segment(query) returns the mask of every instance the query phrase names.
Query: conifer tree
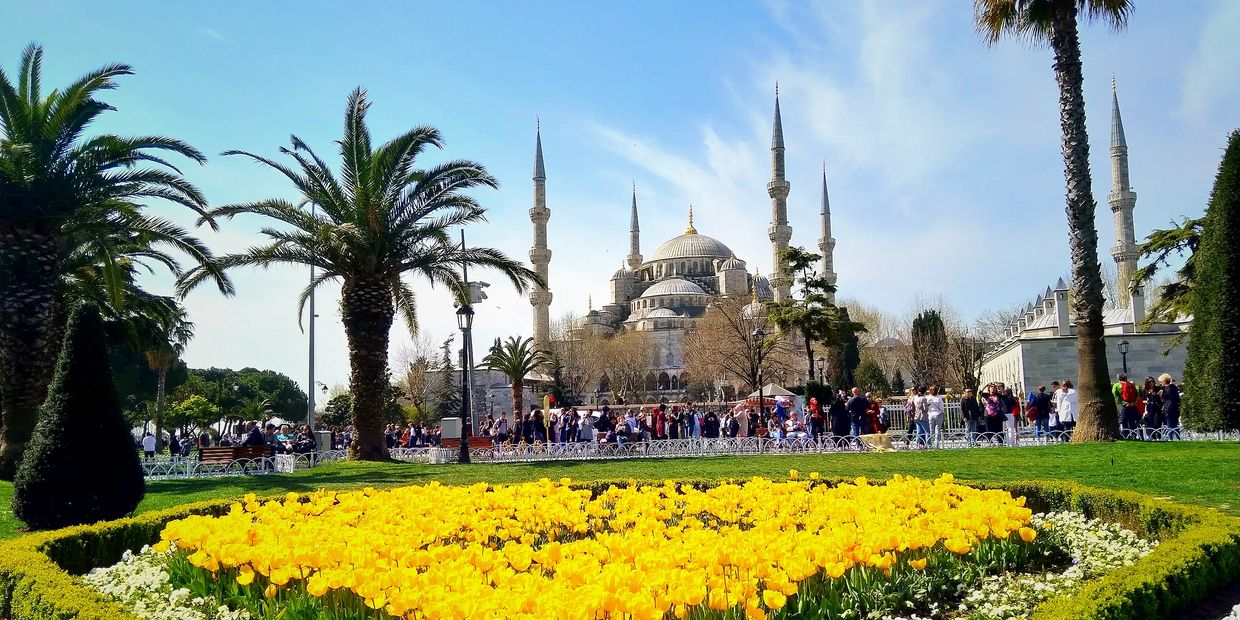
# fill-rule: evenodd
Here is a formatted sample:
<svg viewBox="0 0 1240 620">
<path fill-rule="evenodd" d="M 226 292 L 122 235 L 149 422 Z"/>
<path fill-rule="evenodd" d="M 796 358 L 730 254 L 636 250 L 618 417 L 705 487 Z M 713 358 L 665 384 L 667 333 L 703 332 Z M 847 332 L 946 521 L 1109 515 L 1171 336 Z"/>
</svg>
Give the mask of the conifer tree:
<svg viewBox="0 0 1240 620">
<path fill-rule="evenodd" d="M 51 529 L 124 517 L 134 511 L 144 494 L 143 472 L 133 438 L 122 414 L 112 377 L 102 320 L 96 306 L 82 304 L 73 309 L 55 374 L 32 437 L 16 475 L 12 504 L 13 514 L 33 529 Z"/>
<path fill-rule="evenodd" d="M 1214 431 L 1240 428 L 1240 245 L 1235 244 L 1234 235 L 1240 228 L 1240 130 L 1232 132 L 1218 172 L 1204 219 L 1200 245 L 1195 255 L 1196 280 L 1191 301 L 1193 315 L 1186 366 L 1182 425 L 1193 430 Z"/>
</svg>

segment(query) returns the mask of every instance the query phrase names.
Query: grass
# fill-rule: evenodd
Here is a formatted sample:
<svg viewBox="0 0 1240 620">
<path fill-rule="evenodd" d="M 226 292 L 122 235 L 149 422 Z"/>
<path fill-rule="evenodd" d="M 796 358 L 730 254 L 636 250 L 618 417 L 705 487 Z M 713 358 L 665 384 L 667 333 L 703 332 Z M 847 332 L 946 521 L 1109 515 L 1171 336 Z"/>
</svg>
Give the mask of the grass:
<svg viewBox="0 0 1240 620">
<path fill-rule="evenodd" d="M 576 480 L 728 479 L 756 476 L 784 477 L 791 468 L 806 473 L 815 470 L 828 477 L 886 479 L 897 473 L 931 478 L 947 471 L 966 481 L 993 482 L 1041 479 L 1073 481 L 1095 487 L 1130 490 L 1183 503 L 1201 505 L 1240 516 L 1240 443 L 1169 442 L 1165 443 L 1121 442 L 1115 444 L 1046 446 L 1037 448 L 956 450 L 912 452 L 556 462 L 470 466 L 350 462 L 334 463 L 292 474 L 245 477 L 189 479 L 149 482 L 139 513 L 202 500 L 239 497 L 251 492 L 263 495 L 330 489 L 391 486 L 438 481 L 445 484 L 510 483 L 568 476 Z M 13 485 L 0 482 L 0 540 L 19 536 L 22 526 L 8 510 Z"/>
</svg>

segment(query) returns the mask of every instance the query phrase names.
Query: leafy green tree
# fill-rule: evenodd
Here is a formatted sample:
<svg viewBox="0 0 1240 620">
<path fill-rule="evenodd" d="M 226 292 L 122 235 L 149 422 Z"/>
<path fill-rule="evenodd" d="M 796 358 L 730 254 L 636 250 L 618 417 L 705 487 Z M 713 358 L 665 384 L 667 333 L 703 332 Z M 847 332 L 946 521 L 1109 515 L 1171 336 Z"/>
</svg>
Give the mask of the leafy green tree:
<svg viewBox="0 0 1240 620">
<path fill-rule="evenodd" d="M 1200 245 L 1205 217 L 1195 218 L 1185 218 L 1180 225 L 1169 229 L 1153 231 L 1138 248 L 1144 258 L 1153 259 L 1136 271 L 1133 279 L 1136 284 L 1142 285 L 1152 280 L 1160 268 L 1167 265 L 1173 254 L 1184 257 L 1184 263 L 1177 271 L 1175 280 L 1154 292 L 1155 300 L 1141 324 L 1145 330 L 1158 323 L 1174 323 L 1182 317 L 1192 315 L 1193 291 L 1196 284 L 1196 252 Z M 1184 337 L 1178 336 L 1169 341 L 1169 346 L 1176 346 Z"/>
<path fill-rule="evenodd" d="M 546 366 L 550 360 L 547 352 L 535 348 L 532 338 L 521 339 L 516 336 L 511 336 L 504 342 L 497 337 L 481 363 L 489 369 L 499 371 L 509 378 L 514 415 L 525 411 L 523 398 L 524 386 L 524 377 Z"/>
<path fill-rule="evenodd" d="M 109 65 L 88 73 L 67 86 L 43 94 L 41 47 L 32 44 L 23 52 L 16 83 L 0 70 L 0 239 L 0 351 L 0 406 L 4 407 L 0 453 L 0 477 L 11 478 L 37 419 L 37 411 L 46 395 L 68 306 L 65 279 L 81 247 L 95 242 L 95 251 L 80 252 L 104 260 L 102 284 L 119 282 L 116 271 L 121 268 L 108 248 L 121 230 L 141 230 L 181 242 L 191 238 L 171 223 L 142 213 L 139 203 L 154 198 L 185 206 L 209 220 L 204 196 L 165 158 L 168 152 L 202 164 L 203 155 L 181 141 L 161 136 L 124 137 L 105 133 L 87 135 L 87 128 L 113 107 L 97 98 L 102 92 L 116 87 L 116 78 L 133 73 L 127 65 Z M 187 246 L 201 269 L 201 280 L 214 279 L 224 292 L 232 291 L 203 245 L 191 242 Z"/>
<path fill-rule="evenodd" d="M 814 266 L 822 257 L 797 247 L 791 247 L 781 252 L 781 258 L 789 273 L 795 274 L 795 283 L 799 285 L 800 299 L 792 296 L 781 301 L 767 302 L 765 309 L 769 320 L 785 333 L 798 335 L 803 346 L 810 377 L 815 376 L 815 355 L 813 344 L 817 342 L 830 346 L 841 344 L 847 338 L 849 326 L 842 324 L 838 310 L 829 300 L 828 294 L 834 291 L 834 287 L 816 273 Z"/>
<path fill-rule="evenodd" d="M 122 416 L 108 364 L 106 339 L 98 310 L 94 306 L 82 304 L 74 308 L 69 317 L 66 337 L 47 399 L 41 409 L 35 432 L 15 478 L 12 503 L 13 514 L 33 529 L 51 529 L 123 517 L 133 512 L 144 495 L 144 478 L 133 438 Z"/>
<path fill-rule="evenodd" d="M 856 386 L 867 392 L 872 392 L 878 395 L 885 396 L 891 394 L 892 388 L 887 379 L 881 367 L 874 360 L 866 360 L 861 362 L 856 371 Z"/>
<path fill-rule="evenodd" d="M 238 380 L 250 388 L 257 396 L 269 401 L 270 408 L 275 415 L 285 420 L 296 422 L 305 421 L 308 404 L 308 396 L 293 379 L 282 373 L 272 370 L 247 367 L 237 371 Z"/>
<path fill-rule="evenodd" d="M 1059 91 L 1061 139 L 1065 168 L 1067 214 L 1074 295 L 1072 301 L 1077 331 L 1079 416 L 1073 435 L 1073 442 L 1113 441 L 1119 434 L 1118 413 L 1110 394 L 1103 326 L 1104 286 L 1097 251 L 1096 208 L 1089 165 L 1089 141 L 1086 129 L 1082 66 L 1077 18 L 1101 21 L 1118 31 L 1124 27 L 1133 8 L 1132 0 L 974 0 L 976 27 L 990 43 L 995 44 L 1006 35 L 1049 46 L 1054 56 L 1052 67 Z"/>
<path fill-rule="evenodd" d="M 215 423 L 221 419 L 220 408 L 202 396 L 195 394 L 175 404 L 168 410 L 166 420 L 170 427 L 184 429 L 191 427 L 205 428 Z"/>
<path fill-rule="evenodd" d="M 1240 429 L 1240 295 L 1240 246 L 1235 243 L 1235 233 L 1240 230 L 1240 130 L 1232 132 L 1217 175 L 1203 222 L 1200 246 L 1195 255 L 1196 282 L 1190 297 L 1193 318 L 1184 377 L 1185 385 L 1182 424 L 1187 428 L 1204 431 Z"/>
<path fill-rule="evenodd" d="M 330 399 L 324 408 L 324 412 L 318 418 L 318 424 L 322 426 L 333 426 L 342 427 L 348 424 L 350 413 L 352 409 L 353 401 L 351 394 L 345 392 Z"/>
<path fill-rule="evenodd" d="M 479 163 L 454 159 L 425 170 L 416 167 L 418 156 L 428 148 L 443 145 L 439 131 L 431 127 L 416 127 L 375 148 L 365 121 L 370 104 L 360 87 L 350 95 L 345 116 L 345 133 L 338 143 L 343 164 L 339 177 L 297 136 L 283 152 L 297 162 L 294 168 L 251 152 L 233 151 L 277 170 L 289 180 L 300 195 L 296 202 L 277 198 L 216 208 L 211 214 L 230 218 L 239 214 L 256 214 L 282 224 L 280 228 L 263 229 L 271 243 L 220 258 L 226 268 L 244 266 L 268 267 L 279 264 L 316 267 L 318 274 L 299 299 L 299 311 L 315 288 L 328 281 L 341 281 L 340 308 L 349 348 L 350 390 L 355 398 L 352 419 L 355 430 L 349 456 L 366 461 L 388 459 L 383 432 L 389 337 L 395 315 L 399 312 L 412 332 L 416 330 L 414 293 L 402 276 L 408 273 L 449 288 L 462 301 L 468 292 L 460 273 L 462 266 L 497 269 L 522 293 L 539 277 L 535 272 L 492 248 L 468 248 L 454 242 L 453 229 L 484 220 L 485 210 L 465 190 L 499 185 Z M 195 286 L 203 270 L 196 270 L 182 284 L 183 291 Z M 308 205 L 318 206 L 314 215 Z"/>
</svg>

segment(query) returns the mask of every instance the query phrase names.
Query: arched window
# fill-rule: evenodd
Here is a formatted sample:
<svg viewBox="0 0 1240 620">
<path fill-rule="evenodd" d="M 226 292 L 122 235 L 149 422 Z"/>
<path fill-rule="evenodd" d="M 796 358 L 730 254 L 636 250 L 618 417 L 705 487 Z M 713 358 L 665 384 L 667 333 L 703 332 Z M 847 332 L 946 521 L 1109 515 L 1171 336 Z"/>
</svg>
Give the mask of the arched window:
<svg viewBox="0 0 1240 620">
<path fill-rule="evenodd" d="M 651 392 L 656 391 L 658 388 L 657 380 L 654 374 L 652 373 L 646 375 L 644 382 L 645 390 Z"/>
<path fill-rule="evenodd" d="M 686 264 L 683 260 L 680 264 L 680 272 L 685 272 L 686 270 Z"/>
<path fill-rule="evenodd" d="M 681 384 L 678 377 L 676 375 L 672 375 L 670 381 L 670 390 L 677 391 L 681 389 Z"/>
<path fill-rule="evenodd" d="M 665 391 L 670 390 L 670 378 L 667 372 L 661 372 L 658 377 L 658 389 L 661 391 Z"/>
</svg>

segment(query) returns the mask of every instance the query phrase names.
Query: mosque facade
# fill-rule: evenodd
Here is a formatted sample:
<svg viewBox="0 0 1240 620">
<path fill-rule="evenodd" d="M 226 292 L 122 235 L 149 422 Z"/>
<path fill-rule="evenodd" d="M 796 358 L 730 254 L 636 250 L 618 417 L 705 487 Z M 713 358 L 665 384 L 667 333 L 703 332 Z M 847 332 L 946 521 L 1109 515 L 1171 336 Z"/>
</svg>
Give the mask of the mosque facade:
<svg viewBox="0 0 1240 620">
<path fill-rule="evenodd" d="M 778 95 L 776 91 L 771 147 L 772 176 L 766 187 L 772 204 L 769 232 L 774 269 L 768 277 L 752 269 L 723 242 L 695 229 L 692 206 L 688 211 L 688 224 L 683 233 L 659 243 L 649 255 L 643 255 L 636 188 L 632 194 L 628 254 L 622 266 L 611 276 L 608 302 L 595 309 L 593 302 L 574 327 L 574 334 L 588 333 L 606 338 L 630 330 L 649 333 L 657 349 L 645 386 L 646 396 L 655 398 L 679 396 L 689 385 L 683 350 L 684 338 L 715 300 L 727 297 L 754 298 L 759 301 L 782 300 L 790 295 L 792 279 L 778 257 L 789 245 L 792 233 L 787 216 L 787 199 L 791 188 L 785 176 L 785 147 Z M 547 245 L 546 225 L 551 215 L 546 203 L 546 176 L 540 132 L 536 134 L 533 207 L 529 210 L 535 238 L 529 255 L 536 271 L 547 283 L 552 252 Z M 832 283 L 837 282 L 832 255 L 836 241 L 831 237 L 830 209 L 824 167 L 821 206 L 821 230 L 817 245 L 822 255 L 819 271 Z M 539 348 L 550 350 L 549 308 L 553 293 L 541 286 L 530 293 L 535 343 Z M 597 387 L 602 395 L 608 392 L 605 382 Z"/>
</svg>

